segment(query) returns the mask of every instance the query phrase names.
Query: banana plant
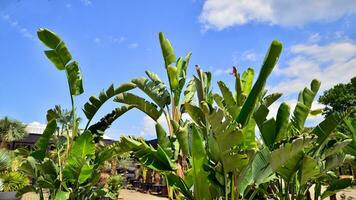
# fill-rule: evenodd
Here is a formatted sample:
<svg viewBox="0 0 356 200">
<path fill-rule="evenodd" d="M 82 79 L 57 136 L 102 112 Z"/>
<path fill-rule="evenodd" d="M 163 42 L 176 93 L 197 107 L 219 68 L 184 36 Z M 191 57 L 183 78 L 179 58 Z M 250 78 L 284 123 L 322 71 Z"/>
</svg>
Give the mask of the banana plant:
<svg viewBox="0 0 356 200">
<path fill-rule="evenodd" d="M 311 199 L 309 190 L 314 184 L 315 188 L 314 199 L 325 198 L 351 185 L 351 179 L 340 180 L 334 176 L 330 176 L 332 170 L 349 162 L 353 158 L 341 151 L 352 142 L 341 134 L 333 132 L 338 124 L 342 122 L 347 113 L 343 115 L 333 114 L 328 117 L 313 129 L 308 129 L 304 128 L 307 117 L 312 113 L 311 107 L 321 83 L 317 80 L 312 80 L 310 88 L 305 88 L 299 93 L 297 105 L 291 115 L 289 104 L 282 103 L 278 110 L 276 118 L 267 119 L 269 109 L 262 103 L 254 114 L 254 118 L 260 131 L 262 140 L 265 146 L 250 164 L 241 177 L 243 185 L 239 185 L 243 193 L 248 185 L 257 189 L 262 180 L 270 181 L 273 190 L 268 194 L 280 199 Z M 329 186 L 327 190 L 321 193 L 321 185 Z M 340 183 L 339 187 L 334 186 Z M 253 173 L 259 171 L 261 173 Z"/>
<path fill-rule="evenodd" d="M 124 84 L 116 88 L 112 85 L 105 91 L 101 92 L 98 97 L 92 96 L 84 106 L 83 111 L 88 120 L 84 129 L 79 128 L 79 119 L 76 114 L 75 97 L 81 95 L 84 91 L 82 77 L 78 62 L 72 60 L 72 56 L 63 40 L 55 33 L 47 29 L 39 29 L 37 33 L 40 40 L 48 49 L 44 52 L 47 57 L 59 71 L 64 71 L 67 78 L 71 103 L 70 116 L 63 118 L 59 107 L 47 111 L 47 125 L 43 133 L 35 144 L 35 148 L 29 152 L 23 152 L 27 155 L 20 169 L 34 180 L 32 184 L 18 191 L 18 195 L 31 191 L 35 192 L 39 195 L 39 199 L 44 199 L 44 192 L 49 191 L 49 199 L 61 200 L 72 199 L 95 199 L 101 197 L 106 197 L 115 199 L 110 191 L 102 186 L 96 186 L 100 177 L 100 171 L 104 166 L 104 162 L 112 159 L 115 155 L 115 149 L 111 146 L 102 147 L 101 143 L 103 132 L 117 119 L 124 113 L 131 109 L 131 106 L 125 106 L 116 108 L 110 113 L 106 115 L 96 123 L 91 124 L 92 119 L 102 105 L 111 98 L 123 92 L 127 91 L 137 86 L 131 83 Z M 61 127 L 57 127 L 60 123 Z"/>
<path fill-rule="evenodd" d="M 176 176 L 183 178 L 186 171 L 190 166 L 190 157 L 188 131 L 188 124 L 182 118 L 181 106 L 185 103 L 181 97 L 186 81 L 187 70 L 191 54 L 190 52 L 184 57 L 176 58 L 173 48 L 168 39 L 166 39 L 163 33 L 159 33 L 159 38 L 164 62 L 164 66 L 169 84 L 165 84 L 158 75 L 150 71 L 146 71 L 147 78 L 144 77 L 132 79 L 130 83 L 134 85 L 139 90 L 147 95 L 150 99 L 146 99 L 137 95 L 132 92 L 124 92 L 116 95 L 114 101 L 123 104 L 128 107 L 138 109 L 153 119 L 156 123 L 155 127 L 158 141 L 158 146 L 156 150 L 151 146 L 147 145 L 144 141 L 124 136 L 119 144 L 124 147 L 119 149 L 133 152 L 136 157 L 144 164 L 148 167 L 154 170 L 165 172 L 168 186 L 172 185 L 169 177 Z M 158 122 L 159 117 L 164 117 L 168 126 L 168 130 L 165 130 L 163 125 Z M 173 199 L 173 185 L 169 191 L 169 196 Z"/>
<path fill-rule="evenodd" d="M 276 63 L 281 52 L 282 46 L 281 42 L 273 41 L 267 54 L 256 82 L 253 85 L 254 71 L 251 67 L 240 75 L 235 67 L 233 67 L 233 74 L 235 78 L 235 90 L 233 94 L 223 81 L 219 81 L 218 84 L 221 94 L 213 94 L 210 87 L 211 77 L 210 73 L 197 68 L 197 74 L 199 75 L 194 77 L 198 100 L 198 104 L 194 104 L 192 98 L 185 103 L 185 109 L 192 119 L 193 123 L 192 126 L 201 131 L 202 143 L 205 147 L 205 156 L 206 160 L 203 164 L 206 175 L 202 174 L 198 176 L 210 181 L 203 182 L 211 192 L 210 196 L 214 199 L 222 197 L 226 199 L 236 199 L 240 197 L 238 189 L 239 175 L 246 167 L 257 151 L 258 142 L 255 136 L 255 129 L 256 123 L 252 117 L 252 115 L 262 103 L 268 107 L 282 95 L 278 93 L 267 95 L 264 86 L 268 77 Z M 194 193 L 196 185 L 200 183 L 196 181 L 194 184 Z"/>
<path fill-rule="evenodd" d="M 126 137 L 122 138 L 121 147 L 127 146 L 141 162 L 152 169 L 159 170 L 166 175 L 168 184 L 176 189 L 188 199 L 213 199 L 221 197 L 230 198 L 238 197 L 236 190 L 237 177 L 241 170 L 246 166 L 256 150 L 257 144 L 254 131 L 255 123 L 251 117 L 257 106 L 264 103 L 268 106 L 280 97 L 280 93 L 265 96 L 266 92 L 264 88 L 267 78 L 278 60 L 281 50 L 281 43 L 274 41 L 271 45 L 256 83 L 252 86 L 254 74 L 253 69 L 249 69 L 240 76 L 234 67 L 236 82 L 234 95 L 222 81 L 218 83 L 222 96 L 212 93 L 211 86 L 211 72 L 204 72 L 197 66 L 197 74 L 188 84 L 184 93 L 184 100 L 181 105 L 181 111 L 189 114 L 192 120 L 187 122 L 176 121 L 176 113 L 182 114 L 177 110 L 172 117 L 170 131 L 172 130 L 178 141 L 182 154 L 188 158 L 189 168 L 184 175 L 174 173 L 180 165 L 172 165 L 172 158 L 177 154 L 171 151 L 164 151 L 167 145 L 176 149 L 171 137 L 167 138 L 165 132 L 158 123 L 156 127 L 158 146 L 157 150 L 141 141 Z M 175 81 L 171 78 L 172 70 L 169 66 L 173 60 L 172 48 L 165 47 L 168 43 L 160 34 L 160 39 L 171 90 L 175 88 Z M 135 101 L 123 101 L 124 94 L 117 95 L 117 101 L 125 103 Z M 180 105 L 174 102 L 171 109 L 175 109 Z M 198 100 L 198 105 L 194 105 L 195 96 Z M 177 95 L 173 91 L 173 103 Z M 189 131 L 183 130 L 189 126 Z M 189 189 L 194 186 L 193 192 Z M 157 107 L 160 105 L 156 101 Z"/>
</svg>

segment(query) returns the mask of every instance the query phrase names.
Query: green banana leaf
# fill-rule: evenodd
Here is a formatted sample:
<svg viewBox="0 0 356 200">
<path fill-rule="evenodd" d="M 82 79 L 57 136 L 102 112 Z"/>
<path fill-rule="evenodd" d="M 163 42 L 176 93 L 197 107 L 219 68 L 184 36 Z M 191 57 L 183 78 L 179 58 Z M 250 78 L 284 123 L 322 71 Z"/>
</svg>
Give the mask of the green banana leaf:
<svg viewBox="0 0 356 200">
<path fill-rule="evenodd" d="M 82 80 L 82 76 L 77 61 L 69 62 L 73 59 L 65 44 L 58 35 L 51 31 L 47 29 L 39 29 L 37 32 L 38 37 L 42 42 L 46 46 L 51 49 L 45 51 L 45 54 L 49 60 L 53 63 L 58 70 L 65 70 L 66 72 L 71 95 L 76 96 L 81 94 L 84 92 Z"/>
<path fill-rule="evenodd" d="M 167 184 L 172 187 L 179 190 L 184 196 L 185 198 L 189 200 L 193 200 L 194 199 L 192 194 L 190 190 L 186 184 L 185 183 L 183 179 L 182 179 L 178 176 L 172 173 L 168 173 L 167 175 L 166 173 L 167 180 Z"/>
<path fill-rule="evenodd" d="M 192 157 L 193 163 L 192 168 L 193 166 L 194 182 L 194 198 L 197 199 L 212 199 L 210 195 L 209 188 L 208 173 L 204 170 L 203 166 L 207 164 L 208 163 L 207 156 L 205 149 L 205 146 L 203 138 L 200 130 L 194 125 L 192 127 Z"/>
<path fill-rule="evenodd" d="M 275 150 L 271 152 L 271 158 L 270 160 L 271 166 L 274 172 L 275 172 L 286 163 L 289 159 L 293 159 L 294 156 L 298 154 L 305 148 L 312 145 L 313 138 L 309 137 L 306 137 L 302 136 L 304 137 L 299 137 L 295 139 L 290 143 L 287 143 Z"/>
<path fill-rule="evenodd" d="M 55 119 L 52 119 L 52 120 L 48 122 L 44 131 L 35 144 L 35 152 L 34 150 L 31 154 L 31 156 L 39 160 L 43 160 L 45 157 L 49 142 L 51 138 L 57 129 L 57 124 Z"/>
<path fill-rule="evenodd" d="M 255 108 L 257 101 L 261 95 L 268 77 L 272 71 L 278 60 L 282 50 L 282 43 L 276 40 L 274 40 L 271 44 L 267 54 L 264 61 L 259 75 L 256 82 L 253 86 L 244 104 L 241 109 L 240 113 L 236 119 L 236 121 L 242 125 L 242 127 L 246 126 L 247 123 Z"/>
<path fill-rule="evenodd" d="M 202 106 L 207 119 L 209 122 L 214 133 L 215 138 L 216 142 L 219 147 L 219 156 L 215 156 L 221 158 L 221 162 L 223 166 L 225 172 L 232 172 L 236 170 L 240 170 L 248 164 L 248 158 L 246 154 L 240 152 L 241 149 L 235 148 L 243 143 L 243 135 L 242 130 L 238 128 L 239 126 L 231 117 L 230 115 L 224 113 L 224 111 L 218 108 L 217 110 L 215 109 L 210 110 L 208 105 L 205 102 Z"/>
<path fill-rule="evenodd" d="M 91 156 L 95 154 L 95 145 L 93 141 L 92 135 L 90 131 L 86 131 L 80 135 L 75 141 L 70 151 L 65 165 L 63 171 L 64 178 L 69 181 L 73 183 L 78 183 L 80 184 L 85 182 L 92 174 L 93 169 L 93 165 L 89 164 L 87 160 L 88 156 Z"/>
<path fill-rule="evenodd" d="M 321 199 L 324 199 L 352 185 L 352 179 L 337 179 L 332 182 L 322 194 L 321 197 Z"/>
<path fill-rule="evenodd" d="M 176 57 L 174 53 L 173 47 L 172 47 L 170 42 L 169 40 L 165 38 L 164 34 L 161 31 L 159 34 L 159 39 L 163 56 L 165 63 L 166 68 L 171 64 L 175 62 L 176 62 Z"/>
<path fill-rule="evenodd" d="M 115 88 L 114 85 L 110 85 L 106 91 L 101 91 L 98 97 L 94 96 L 89 97 L 89 101 L 84 104 L 83 112 L 89 121 L 88 124 L 89 124 L 92 119 L 102 105 L 108 100 L 116 95 L 120 93 L 125 92 L 132 89 L 136 87 L 136 85 L 132 83 L 125 83 L 119 86 L 120 87 Z"/>
<path fill-rule="evenodd" d="M 143 141 L 138 141 L 134 139 L 127 137 L 122 137 L 120 142 L 119 144 L 124 152 L 133 152 L 133 153 L 138 160 L 144 165 L 149 168 L 158 171 L 173 171 L 176 169 L 176 165 L 170 159 L 170 158 L 165 151 L 159 144 L 156 151 L 152 146 L 150 146 Z"/>
<path fill-rule="evenodd" d="M 163 82 L 159 82 L 156 78 L 156 81 L 152 81 L 143 77 L 139 79 L 133 79 L 132 82 L 133 83 L 141 90 L 146 94 L 161 108 L 162 108 L 167 105 L 170 104 L 170 95 L 164 83 Z M 155 76 L 159 77 L 156 75 L 155 75 Z M 152 72 L 151 75 L 153 74 Z"/>
<path fill-rule="evenodd" d="M 162 109 L 158 110 L 158 106 L 153 103 L 147 101 L 143 98 L 131 93 L 124 92 L 117 95 L 114 100 L 116 102 L 122 103 L 133 106 L 138 109 L 145 113 L 149 116 L 155 121 L 157 121 L 159 117 L 160 117 L 162 113 Z"/>
<path fill-rule="evenodd" d="M 319 81 L 315 79 L 313 80 L 312 80 L 310 89 L 306 88 L 304 88 L 304 90 L 299 93 L 298 100 L 296 107 L 295 107 L 291 121 L 296 131 L 295 131 L 294 135 L 297 135 L 301 133 L 304 128 L 304 125 L 307 118 L 310 112 L 311 107 L 315 97 L 320 87 L 320 81 Z"/>
<path fill-rule="evenodd" d="M 239 194 L 242 196 L 246 190 L 248 186 L 254 186 L 258 187 L 261 184 L 266 183 L 270 181 L 275 178 L 271 167 L 269 163 L 270 152 L 268 148 L 263 148 L 255 154 L 255 157 L 254 157 L 240 174 L 238 178 L 238 184 L 237 186 Z"/>
<path fill-rule="evenodd" d="M 77 62 L 75 60 L 67 65 L 65 69 L 66 71 L 68 82 L 70 90 L 70 93 L 75 96 L 82 94 L 84 92 L 82 80 L 82 75 Z"/>
</svg>

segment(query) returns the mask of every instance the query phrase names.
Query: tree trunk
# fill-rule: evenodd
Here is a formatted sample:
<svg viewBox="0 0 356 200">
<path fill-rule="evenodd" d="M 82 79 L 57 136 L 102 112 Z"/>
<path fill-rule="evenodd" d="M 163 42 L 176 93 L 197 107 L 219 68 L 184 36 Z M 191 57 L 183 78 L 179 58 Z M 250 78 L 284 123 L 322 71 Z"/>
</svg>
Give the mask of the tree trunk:
<svg viewBox="0 0 356 200">
<path fill-rule="evenodd" d="M 116 175 L 117 173 L 117 164 L 116 159 L 113 159 L 111 162 L 111 175 Z"/>
</svg>

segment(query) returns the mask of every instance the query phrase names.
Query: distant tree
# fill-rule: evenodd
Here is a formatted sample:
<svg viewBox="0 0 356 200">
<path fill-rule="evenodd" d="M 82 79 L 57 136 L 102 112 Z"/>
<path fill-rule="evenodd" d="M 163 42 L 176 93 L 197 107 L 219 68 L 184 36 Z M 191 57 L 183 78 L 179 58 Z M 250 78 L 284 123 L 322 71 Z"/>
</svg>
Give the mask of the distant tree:
<svg viewBox="0 0 356 200">
<path fill-rule="evenodd" d="M 19 140 L 25 137 L 27 134 L 25 130 L 26 125 L 23 124 L 23 123 L 16 120 L 10 119 L 8 117 L 4 117 L 6 118 L 0 119 L 0 133 L 1 147 L 6 147 L 8 142 Z"/>
<path fill-rule="evenodd" d="M 344 112 L 353 107 L 356 106 L 356 77 L 353 77 L 349 83 L 345 84 L 338 84 L 334 86 L 334 87 L 330 89 L 325 91 L 323 95 L 320 96 L 318 101 L 323 104 L 326 105 L 325 109 L 323 111 L 323 115 L 327 116 L 334 112 L 340 112 L 338 113 Z M 350 119 L 352 123 L 356 123 L 356 112 L 354 108 L 352 112 L 349 116 L 349 120 Z M 341 124 L 338 128 L 339 131 L 346 133 L 350 133 L 349 129 L 347 128 L 345 124 Z"/>
</svg>

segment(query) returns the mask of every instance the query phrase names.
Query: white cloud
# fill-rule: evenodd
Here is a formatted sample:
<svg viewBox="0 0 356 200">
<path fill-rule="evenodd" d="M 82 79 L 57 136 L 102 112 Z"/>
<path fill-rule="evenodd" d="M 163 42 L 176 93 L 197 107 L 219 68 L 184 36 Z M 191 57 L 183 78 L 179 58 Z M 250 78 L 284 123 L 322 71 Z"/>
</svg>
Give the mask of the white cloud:
<svg viewBox="0 0 356 200">
<path fill-rule="evenodd" d="M 287 66 L 283 68 L 279 67 L 276 71 L 276 75 L 282 75 L 283 80 L 273 87 L 272 90 L 282 92 L 287 95 L 300 90 L 304 87 L 309 85 L 312 79 L 316 78 L 321 81 L 321 87 L 320 91 L 327 89 L 338 83 L 345 82 L 349 82 L 352 77 L 356 75 L 356 42 L 333 42 L 325 45 L 311 44 L 298 44 L 291 47 L 290 51 L 294 57 L 287 61 Z"/>
<path fill-rule="evenodd" d="M 311 0 L 307 1 L 303 0 L 288 1 L 282 0 L 272 0 L 268 1 L 262 0 L 206 0 L 203 6 L 202 12 L 200 16 L 200 20 L 203 24 L 205 30 L 210 29 L 220 30 L 237 25 L 242 25 L 251 22 L 256 22 L 286 26 L 300 26 L 312 22 L 323 21 L 323 22 L 336 20 L 345 15 L 350 14 L 356 14 L 356 1 L 352 0 L 337 0 L 315 1 Z"/>
<path fill-rule="evenodd" d="M 145 115 L 143 119 L 143 127 L 141 132 L 140 133 L 141 136 L 147 138 L 155 138 L 156 134 L 155 127 L 156 122 L 150 117 L 146 115 Z M 158 121 L 166 131 L 168 134 L 168 127 L 167 122 L 164 116 L 165 115 L 161 115 L 161 116 L 158 120 Z"/>
<path fill-rule="evenodd" d="M 128 45 L 128 48 L 134 49 L 138 47 L 139 46 L 138 43 L 132 43 Z"/>
<path fill-rule="evenodd" d="M 339 83 L 349 82 L 351 78 L 356 75 L 356 43 L 353 41 L 342 41 L 338 42 L 333 42 L 322 45 L 311 43 L 293 45 L 289 50 L 292 56 L 286 63 L 285 67 L 278 66 L 275 71 L 274 74 L 279 81 L 274 85 L 267 87 L 272 92 L 282 92 L 283 94 L 284 101 L 291 105 L 292 110 L 294 108 L 297 100 L 296 94 L 305 87 L 310 87 L 310 82 L 315 78 L 321 81 L 321 87 L 318 94 L 320 95 L 324 91 Z M 307 124 L 309 126 L 314 125 L 321 121 L 324 117 L 320 116 L 313 116 L 308 119 Z M 275 117 L 278 109 L 279 103 L 277 103 L 271 106 L 271 111 L 270 115 Z M 315 101 L 313 104 L 312 109 L 325 107 Z"/>
</svg>

